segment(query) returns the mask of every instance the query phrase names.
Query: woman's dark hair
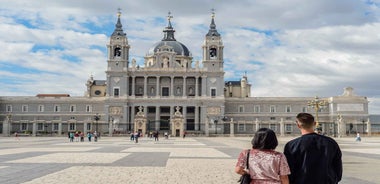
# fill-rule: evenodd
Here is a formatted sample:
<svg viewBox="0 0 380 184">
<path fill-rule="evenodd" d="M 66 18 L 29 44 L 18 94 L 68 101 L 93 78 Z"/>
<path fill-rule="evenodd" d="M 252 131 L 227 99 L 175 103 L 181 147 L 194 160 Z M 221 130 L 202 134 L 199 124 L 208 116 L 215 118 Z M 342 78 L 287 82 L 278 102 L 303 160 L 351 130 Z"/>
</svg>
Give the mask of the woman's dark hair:
<svg viewBox="0 0 380 184">
<path fill-rule="evenodd" d="M 278 145 L 278 141 L 275 133 L 273 130 L 266 128 L 261 128 L 255 133 L 254 137 L 251 142 L 252 142 L 252 148 L 255 149 L 275 149 Z"/>
</svg>

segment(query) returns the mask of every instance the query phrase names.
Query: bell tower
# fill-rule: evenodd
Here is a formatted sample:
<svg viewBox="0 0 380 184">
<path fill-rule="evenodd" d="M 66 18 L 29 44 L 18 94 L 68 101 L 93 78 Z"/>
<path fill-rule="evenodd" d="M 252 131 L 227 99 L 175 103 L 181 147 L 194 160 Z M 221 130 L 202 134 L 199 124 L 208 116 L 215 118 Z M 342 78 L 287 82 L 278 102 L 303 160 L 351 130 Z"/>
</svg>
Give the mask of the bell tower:
<svg viewBox="0 0 380 184">
<path fill-rule="evenodd" d="M 122 25 L 120 19 L 121 13 L 119 8 L 117 15 L 117 22 L 114 31 L 111 36 L 109 44 L 107 44 L 107 53 L 108 51 L 107 60 L 107 68 L 106 72 L 107 76 L 107 96 L 116 97 L 123 96 L 127 97 L 127 90 L 128 82 L 127 71 L 129 60 L 129 52 L 130 46 L 128 43 L 128 39 L 126 33 L 123 32 Z"/>
<path fill-rule="evenodd" d="M 215 18 L 215 13 L 213 9 L 212 12 L 210 28 L 207 34 L 206 34 L 204 42 L 202 47 L 203 53 L 203 66 L 209 71 L 223 71 L 223 48 L 224 48 L 221 36 L 216 29 Z"/>
<path fill-rule="evenodd" d="M 221 36 L 216 29 L 215 20 L 215 15 L 214 10 L 212 10 L 210 27 L 208 32 L 205 36 L 204 42 L 202 46 L 203 54 L 203 67 L 205 71 L 203 78 L 205 85 L 204 91 L 203 95 L 213 98 L 220 98 L 220 99 L 224 98 L 224 83 L 223 54 L 223 50 L 224 46 L 223 45 Z"/>
</svg>

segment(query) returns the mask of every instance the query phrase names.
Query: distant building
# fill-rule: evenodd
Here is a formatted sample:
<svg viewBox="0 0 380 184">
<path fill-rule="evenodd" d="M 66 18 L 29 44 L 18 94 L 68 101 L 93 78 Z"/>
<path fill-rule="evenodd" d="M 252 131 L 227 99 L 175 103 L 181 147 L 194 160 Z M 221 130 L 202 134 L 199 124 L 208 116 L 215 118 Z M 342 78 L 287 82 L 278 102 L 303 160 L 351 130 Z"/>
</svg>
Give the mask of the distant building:
<svg viewBox="0 0 380 184">
<path fill-rule="evenodd" d="M 171 22 L 172 17 L 168 15 L 168 24 L 163 30 L 163 38 L 150 48 L 144 58 L 144 66 L 138 66 L 134 58 L 130 60 L 128 35 L 123 31 L 119 12 L 115 28 L 107 45 L 108 53 L 107 57 L 106 80 L 95 80 L 91 75 L 86 84 L 86 94 L 81 97 L 73 97 L 68 94 L 39 94 L 35 96 L 20 97 L 16 96 L 0 97 L 0 131 L 4 136 L 17 132 L 35 135 L 44 134 L 66 134 L 73 131 L 94 132 L 111 135 L 140 131 L 144 134 L 153 131 L 168 132 L 174 136 L 181 136 L 185 130 L 188 135 L 195 134 L 208 135 L 219 134 L 236 135 L 245 134 L 252 135 L 258 128 L 265 127 L 271 128 L 280 135 L 300 133 L 295 124 L 295 116 L 300 112 L 318 113 L 319 122 L 321 131 L 329 135 L 345 136 L 349 133 L 370 127 L 367 98 L 355 95 L 350 87 L 345 88 L 343 94 L 339 96 L 325 97 L 320 99 L 312 97 L 251 97 L 251 86 L 246 75 L 242 76 L 240 81 L 224 81 L 224 47 L 221 36 L 217 31 L 213 13 L 209 30 L 206 34 L 202 46 L 202 61 L 193 61 L 192 54 L 186 46 L 175 39 L 174 32 Z M 317 109 L 309 106 L 318 105 Z"/>
</svg>

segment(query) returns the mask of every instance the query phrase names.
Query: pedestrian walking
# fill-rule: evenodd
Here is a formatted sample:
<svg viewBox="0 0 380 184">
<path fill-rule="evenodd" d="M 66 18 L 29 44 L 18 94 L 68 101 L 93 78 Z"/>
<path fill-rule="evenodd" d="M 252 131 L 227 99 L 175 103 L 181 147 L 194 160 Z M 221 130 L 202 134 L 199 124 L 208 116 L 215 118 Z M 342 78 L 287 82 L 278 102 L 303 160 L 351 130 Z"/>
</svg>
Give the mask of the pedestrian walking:
<svg viewBox="0 0 380 184">
<path fill-rule="evenodd" d="M 74 133 L 72 132 L 69 133 L 70 142 L 74 142 Z"/>
<path fill-rule="evenodd" d="M 91 142 L 92 136 L 92 135 L 89 131 L 87 134 L 88 141 Z"/>
<path fill-rule="evenodd" d="M 138 143 L 139 133 L 140 132 L 136 132 L 135 131 L 134 136 L 135 143 Z"/>
<path fill-rule="evenodd" d="M 155 131 L 154 134 L 155 141 L 159 141 L 159 132 L 157 131 Z"/>
<path fill-rule="evenodd" d="M 355 141 L 360 142 L 361 142 L 361 138 L 359 132 L 358 134 L 357 132 Z"/>
</svg>

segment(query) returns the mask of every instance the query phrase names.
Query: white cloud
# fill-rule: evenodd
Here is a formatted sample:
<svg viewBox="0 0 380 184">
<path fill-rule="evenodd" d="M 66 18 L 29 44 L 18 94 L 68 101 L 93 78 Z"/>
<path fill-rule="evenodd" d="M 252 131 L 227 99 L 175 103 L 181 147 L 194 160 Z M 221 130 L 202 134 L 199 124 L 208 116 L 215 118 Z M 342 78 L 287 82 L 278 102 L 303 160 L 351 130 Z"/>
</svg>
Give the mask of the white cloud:
<svg viewBox="0 0 380 184">
<path fill-rule="evenodd" d="M 378 63 L 380 43 L 379 1 L 370 1 L 322 0 L 318 1 L 292 0 L 268 0 L 264 1 L 236 0 L 213 0 L 175 1 L 163 0 L 159 1 L 149 0 L 134 1 L 68 0 L 45 1 L 41 0 L 21 0 L 19 1 L 3 1 L 0 13 L 0 44 L 2 48 L 0 55 L 0 74 L 2 81 L 0 85 L 5 86 L 2 95 L 34 95 L 38 93 L 69 93 L 73 95 L 83 95 L 87 78 L 92 73 L 96 79 L 105 80 L 106 60 L 106 45 L 116 22 L 116 11 L 119 6 L 122 10 L 122 20 L 123 28 L 129 38 L 131 58 L 136 58 L 142 64 L 142 58 L 153 44 L 162 39 L 168 10 L 172 12 L 176 39 L 186 45 L 192 53 L 195 60 L 202 60 L 201 45 L 210 25 L 210 8 L 216 8 L 216 28 L 222 34 L 225 48 L 226 80 L 238 80 L 246 71 L 252 87 L 253 96 L 336 96 L 342 94 L 344 87 L 351 86 L 355 89 L 356 94 L 370 97 L 370 112 L 380 114 L 380 87 L 378 82 L 380 67 Z"/>
</svg>

